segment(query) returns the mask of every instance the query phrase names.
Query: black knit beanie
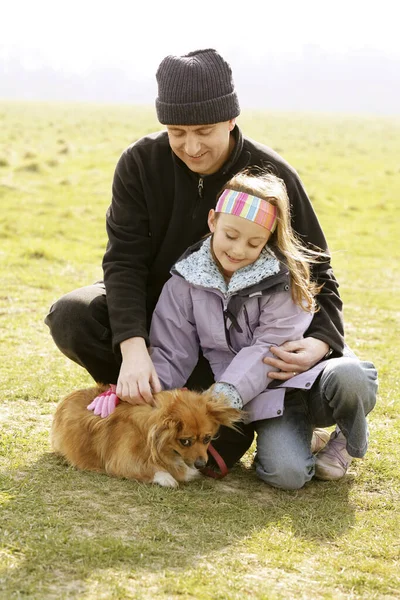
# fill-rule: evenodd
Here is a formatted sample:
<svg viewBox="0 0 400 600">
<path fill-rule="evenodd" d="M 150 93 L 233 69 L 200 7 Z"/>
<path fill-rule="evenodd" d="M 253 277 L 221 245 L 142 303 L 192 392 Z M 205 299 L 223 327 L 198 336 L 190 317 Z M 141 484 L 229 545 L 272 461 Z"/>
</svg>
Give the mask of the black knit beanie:
<svg viewBox="0 0 400 600">
<path fill-rule="evenodd" d="M 167 56 L 161 63 L 156 74 L 158 85 L 158 96 L 156 100 L 157 117 L 160 123 L 168 125 L 195 125 L 210 124 L 227 121 L 236 117 L 240 114 L 239 102 L 234 87 L 231 69 L 229 65 L 215 49 L 205 49 L 191 52 L 183 56 Z"/>
</svg>

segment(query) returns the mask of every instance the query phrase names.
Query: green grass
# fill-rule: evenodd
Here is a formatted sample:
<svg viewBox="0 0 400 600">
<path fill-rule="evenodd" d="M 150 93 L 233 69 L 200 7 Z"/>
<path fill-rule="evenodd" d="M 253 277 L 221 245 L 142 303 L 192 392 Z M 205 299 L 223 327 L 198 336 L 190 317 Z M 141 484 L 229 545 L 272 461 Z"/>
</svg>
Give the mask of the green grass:
<svg viewBox="0 0 400 600">
<path fill-rule="evenodd" d="M 245 112 L 238 121 L 246 134 L 275 148 L 299 170 L 328 238 L 345 305 L 346 337 L 361 358 L 373 359 L 380 373 L 379 402 L 370 417 L 370 449 L 364 461 L 354 461 L 346 478 L 336 483 L 312 482 L 298 492 L 277 491 L 256 480 L 249 455 L 223 482 L 204 479 L 170 490 L 73 470 L 51 453 L 48 436 L 56 402 L 73 389 L 91 384 L 89 375 L 58 353 L 42 320 L 50 304 L 62 294 L 102 278 L 101 261 L 106 241 L 104 221 L 116 161 L 124 148 L 142 135 L 159 128 L 152 109 L 113 106 L 0 103 L 0 327 L 1 333 L 0 400 L 0 598 L 179 599 L 382 599 L 399 598 L 400 403 L 397 361 L 399 333 L 400 118 Z"/>
</svg>

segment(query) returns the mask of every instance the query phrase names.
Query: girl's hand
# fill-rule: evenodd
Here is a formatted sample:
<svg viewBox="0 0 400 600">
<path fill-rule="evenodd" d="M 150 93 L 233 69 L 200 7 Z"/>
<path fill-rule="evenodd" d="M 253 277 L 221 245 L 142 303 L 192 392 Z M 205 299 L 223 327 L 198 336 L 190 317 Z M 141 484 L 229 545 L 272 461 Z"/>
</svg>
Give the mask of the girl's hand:
<svg viewBox="0 0 400 600">
<path fill-rule="evenodd" d="M 280 370 L 278 371 L 272 371 L 268 373 L 268 378 L 285 381 L 302 372 L 306 371 L 312 367 L 325 357 L 329 350 L 328 344 L 321 340 L 312 337 L 308 337 L 297 341 L 286 342 L 280 346 L 271 346 L 270 350 L 274 355 L 274 357 L 267 357 L 263 359 L 264 363 Z"/>
<path fill-rule="evenodd" d="M 116 393 L 119 398 L 134 405 L 141 404 L 146 404 L 154 405 L 153 393 L 161 392 L 161 386 L 155 369 L 148 352 L 143 338 L 131 338 L 121 343 L 120 346 L 123 359 L 117 384 Z"/>
</svg>

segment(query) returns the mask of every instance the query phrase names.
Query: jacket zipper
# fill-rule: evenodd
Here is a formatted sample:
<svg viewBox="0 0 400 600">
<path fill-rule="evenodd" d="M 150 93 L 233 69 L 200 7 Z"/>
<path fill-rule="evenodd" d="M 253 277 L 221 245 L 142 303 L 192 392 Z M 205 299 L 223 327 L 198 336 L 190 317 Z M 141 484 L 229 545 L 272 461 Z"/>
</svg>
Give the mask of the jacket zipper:
<svg viewBox="0 0 400 600">
<path fill-rule="evenodd" d="M 232 353 L 236 355 L 237 351 L 233 347 L 231 341 L 230 333 L 230 329 L 227 325 L 227 320 L 229 319 L 234 327 L 239 333 L 244 333 L 233 314 L 228 310 L 228 305 L 230 298 L 230 296 L 223 298 L 223 309 L 224 323 L 225 337 L 227 345 L 229 349 Z"/>
<path fill-rule="evenodd" d="M 243 310 L 246 323 L 247 326 L 250 331 L 250 323 L 247 309 L 245 304 L 243 304 Z"/>
<path fill-rule="evenodd" d="M 198 194 L 200 198 L 203 198 L 203 195 L 204 181 L 203 177 L 199 177 L 198 184 Z"/>
<path fill-rule="evenodd" d="M 199 199 L 200 201 L 203 197 L 204 179 L 203 177 L 199 177 L 198 184 L 198 198 L 197 196 L 192 216 L 192 220 L 194 220 L 196 216 L 199 204 Z"/>
</svg>

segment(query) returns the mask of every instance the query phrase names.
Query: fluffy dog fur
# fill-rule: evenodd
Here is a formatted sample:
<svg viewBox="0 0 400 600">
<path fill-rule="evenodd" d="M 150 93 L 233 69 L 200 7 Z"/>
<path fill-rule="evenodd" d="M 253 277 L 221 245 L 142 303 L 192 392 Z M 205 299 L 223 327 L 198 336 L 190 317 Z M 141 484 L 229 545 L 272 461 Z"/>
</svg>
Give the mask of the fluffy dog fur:
<svg viewBox="0 0 400 600">
<path fill-rule="evenodd" d="M 241 419 L 241 412 L 225 404 L 222 399 L 213 398 L 209 392 L 198 393 L 186 390 L 163 391 L 155 395 L 155 407 L 144 405 L 133 406 L 125 402 L 120 403 L 112 414 L 105 419 L 95 415 L 86 408 L 98 394 L 104 391 L 104 387 L 99 386 L 88 389 L 75 391 L 62 400 L 56 410 L 52 426 L 51 441 L 53 450 L 64 457 L 71 464 L 80 469 L 107 473 L 112 476 L 120 477 L 172 487 L 178 486 L 178 482 L 187 481 L 198 475 L 198 470 L 207 464 L 207 448 L 221 425 L 235 428 L 233 424 Z"/>
</svg>

